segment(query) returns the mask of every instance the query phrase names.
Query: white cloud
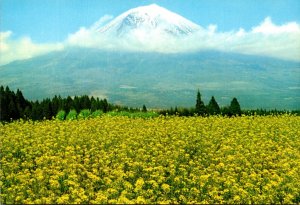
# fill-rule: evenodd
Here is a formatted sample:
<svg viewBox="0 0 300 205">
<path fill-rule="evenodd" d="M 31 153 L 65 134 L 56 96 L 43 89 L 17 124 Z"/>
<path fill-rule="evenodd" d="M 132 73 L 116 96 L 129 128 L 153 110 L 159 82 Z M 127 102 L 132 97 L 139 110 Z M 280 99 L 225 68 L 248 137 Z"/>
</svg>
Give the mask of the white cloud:
<svg viewBox="0 0 300 205">
<path fill-rule="evenodd" d="M 33 42 L 32 41 L 29 37 L 25 37 L 15 40 L 11 40 L 12 33 L 11 31 L 8 31 L 4 32 L 0 32 L 0 65 L 2 65 L 6 64 L 15 60 L 20 60 L 27 59 L 40 55 L 53 51 L 59 50 L 63 49 L 63 45 L 61 43 L 53 44 L 37 44 Z"/>
<path fill-rule="evenodd" d="M 283 59 L 300 61 L 300 25 L 295 22 L 291 22 L 281 25 L 277 25 L 273 23 L 270 17 L 265 18 L 259 25 L 254 27 L 248 31 L 242 28 L 237 31 L 221 32 L 217 31 L 217 25 L 209 25 L 206 29 L 202 29 L 197 33 L 181 39 L 171 38 L 166 34 L 156 31 L 150 31 L 142 32 L 136 31 L 125 37 L 121 38 L 101 34 L 98 29 L 114 17 L 105 15 L 96 22 L 90 28 L 81 27 L 76 33 L 70 34 L 64 42 L 53 44 L 36 44 L 28 37 L 24 37 L 16 40 L 12 40 L 12 31 L 0 32 L 0 65 L 10 62 L 14 60 L 26 59 L 52 51 L 60 50 L 67 46 L 72 46 L 89 47 L 102 49 L 115 50 L 144 51 L 153 51 L 166 53 L 187 52 L 202 50 L 215 50 L 227 52 L 233 52 L 245 54 L 269 56 Z"/>
<path fill-rule="evenodd" d="M 155 31 L 151 32 L 133 32 L 129 35 L 123 38 L 114 38 L 110 36 L 103 35 L 95 30 L 95 26 L 88 28 L 81 28 L 78 32 L 71 34 L 67 40 L 67 44 L 86 47 L 93 47 L 103 49 L 125 50 L 142 51 L 154 51 L 168 53 L 193 51 L 211 49 L 227 52 L 234 52 L 253 55 L 261 55 L 283 59 L 300 61 L 300 25 L 295 22 L 291 22 L 281 25 L 275 25 L 269 16 L 257 26 L 248 31 L 242 28 L 237 31 L 223 32 L 217 32 L 217 25 L 210 25 L 205 29 L 201 30 L 197 33 L 186 38 L 178 39 L 171 38 L 168 36 Z M 107 18 L 105 15 L 103 19 Z M 101 18 L 99 21 L 102 22 Z"/>
<path fill-rule="evenodd" d="M 300 26 L 296 22 L 292 22 L 279 26 L 275 25 L 272 21 L 270 17 L 267 17 L 259 26 L 252 28 L 252 33 L 260 33 L 270 35 L 286 33 L 299 33 L 300 31 Z"/>
<path fill-rule="evenodd" d="M 251 31 L 247 32 L 243 29 L 241 29 L 237 32 L 235 32 L 226 35 L 232 36 L 226 45 L 231 47 L 231 51 L 247 54 L 263 55 L 272 57 L 281 58 L 283 59 L 300 61 L 300 25 L 295 22 L 290 22 L 283 25 L 276 25 L 272 22 L 270 17 L 267 17 L 259 26 L 253 27 Z"/>
<path fill-rule="evenodd" d="M 208 26 L 208 31 L 210 34 L 214 34 L 217 30 L 217 25 L 212 24 Z"/>
<path fill-rule="evenodd" d="M 11 31 L 8 31 L 4 32 L 0 32 L 0 52 L 7 52 L 9 49 L 9 44 L 8 46 L 7 42 L 5 42 L 7 38 L 8 39 L 11 35 L 12 33 Z"/>
</svg>

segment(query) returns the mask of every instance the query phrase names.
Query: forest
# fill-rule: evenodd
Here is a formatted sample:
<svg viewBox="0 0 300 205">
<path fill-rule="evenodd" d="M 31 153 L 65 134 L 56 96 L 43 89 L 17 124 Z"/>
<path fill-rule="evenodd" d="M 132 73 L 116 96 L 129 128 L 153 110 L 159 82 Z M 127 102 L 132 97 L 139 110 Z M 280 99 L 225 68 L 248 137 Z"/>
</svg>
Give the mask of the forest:
<svg viewBox="0 0 300 205">
<path fill-rule="evenodd" d="M 125 106 L 115 105 L 108 102 L 107 99 L 102 99 L 91 97 L 87 95 L 71 97 L 63 97 L 55 95 L 52 99 L 48 98 L 38 101 L 30 101 L 24 97 L 21 90 L 17 89 L 16 93 L 7 86 L 0 86 L 0 121 L 4 121 L 8 122 L 13 120 L 22 119 L 28 120 L 29 119 L 34 120 L 53 119 L 58 113 L 62 111 L 65 113 L 73 112 L 78 113 L 83 110 L 87 110 L 91 113 L 98 111 L 105 113 L 113 111 L 116 112 L 128 112 L 132 113 L 139 112 L 147 112 L 147 107 L 143 104 L 141 108 L 134 108 Z M 238 101 L 237 98 L 233 98 L 229 106 L 220 107 L 214 97 L 213 95 L 207 105 L 205 105 L 201 98 L 201 94 L 198 89 L 196 100 L 195 107 L 188 108 L 180 107 L 172 107 L 169 109 L 163 109 L 151 110 L 163 115 L 195 116 L 194 115 L 202 116 L 217 115 L 230 116 L 243 115 L 273 115 L 286 113 L 290 113 L 300 115 L 299 109 L 294 111 L 258 109 L 254 110 L 242 110 Z"/>
</svg>

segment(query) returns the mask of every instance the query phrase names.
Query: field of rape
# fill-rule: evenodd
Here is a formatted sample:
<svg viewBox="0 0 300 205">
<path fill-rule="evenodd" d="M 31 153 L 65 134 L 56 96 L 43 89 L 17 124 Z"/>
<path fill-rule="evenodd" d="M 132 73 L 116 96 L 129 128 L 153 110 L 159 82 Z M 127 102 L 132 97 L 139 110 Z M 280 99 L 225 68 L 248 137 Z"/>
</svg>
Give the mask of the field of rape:
<svg viewBox="0 0 300 205">
<path fill-rule="evenodd" d="M 1 203 L 48 203 L 93 203 L 161 203 L 300 203 L 300 117 L 289 115 L 279 116 L 247 116 L 233 118 L 221 117 L 161 117 L 145 119 L 116 116 L 104 116 L 92 119 L 68 121 L 16 122 L 0 125 L 1 161 Z"/>
</svg>

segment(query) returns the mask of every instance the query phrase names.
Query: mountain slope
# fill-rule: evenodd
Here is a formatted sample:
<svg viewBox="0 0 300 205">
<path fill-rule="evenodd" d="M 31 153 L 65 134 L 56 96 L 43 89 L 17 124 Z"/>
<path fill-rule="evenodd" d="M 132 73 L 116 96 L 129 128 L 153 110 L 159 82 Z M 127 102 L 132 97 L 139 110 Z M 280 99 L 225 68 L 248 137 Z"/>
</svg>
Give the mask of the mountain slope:
<svg viewBox="0 0 300 205">
<path fill-rule="evenodd" d="M 180 54 L 138 53 L 101 51 L 96 49 L 72 49 L 53 53 L 23 61 L 19 61 L 0 67 L 0 82 L 4 85 L 8 85 L 14 89 L 19 88 L 24 91 L 24 95 L 31 99 L 41 99 L 59 94 L 65 96 L 69 95 L 73 96 L 86 94 L 101 97 L 106 97 L 111 102 L 131 106 L 140 106 L 145 103 L 149 107 L 194 106 L 195 93 L 199 87 L 206 104 L 213 94 L 221 105 L 228 105 L 233 97 L 237 97 L 243 108 L 261 108 L 300 109 L 299 76 L 299 63 L 283 61 L 269 58 L 216 52 L 204 52 Z"/>
</svg>

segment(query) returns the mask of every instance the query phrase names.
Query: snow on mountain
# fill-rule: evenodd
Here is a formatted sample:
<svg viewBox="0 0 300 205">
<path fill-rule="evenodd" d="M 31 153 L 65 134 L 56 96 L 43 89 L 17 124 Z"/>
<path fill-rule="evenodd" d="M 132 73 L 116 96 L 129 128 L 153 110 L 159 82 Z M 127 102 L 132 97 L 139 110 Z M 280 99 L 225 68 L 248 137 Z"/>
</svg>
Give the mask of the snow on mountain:
<svg viewBox="0 0 300 205">
<path fill-rule="evenodd" d="M 200 26 L 186 19 L 181 16 L 166 9 L 155 4 L 151 4 L 151 5 L 134 8 L 127 11 L 120 15 L 104 26 L 96 29 L 99 32 L 106 35 L 113 36 L 123 37 L 129 35 L 129 36 L 154 35 L 163 35 L 169 37 L 179 37 L 186 36 L 202 29 Z"/>
</svg>

